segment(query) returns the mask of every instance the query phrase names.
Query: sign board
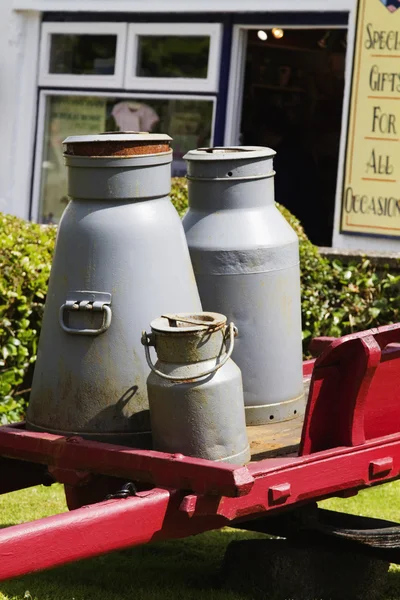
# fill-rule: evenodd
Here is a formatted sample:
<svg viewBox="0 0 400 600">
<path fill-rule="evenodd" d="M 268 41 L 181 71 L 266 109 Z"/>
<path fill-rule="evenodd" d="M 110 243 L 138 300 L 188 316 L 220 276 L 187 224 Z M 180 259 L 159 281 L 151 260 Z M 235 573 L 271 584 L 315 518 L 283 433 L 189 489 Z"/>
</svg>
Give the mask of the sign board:
<svg viewBox="0 0 400 600">
<path fill-rule="evenodd" d="M 341 232 L 346 233 L 392 237 L 400 237 L 400 0 L 358 0 L 358 8 L 349 118 L 347 137 L 341 220 Z"/>
</svg>

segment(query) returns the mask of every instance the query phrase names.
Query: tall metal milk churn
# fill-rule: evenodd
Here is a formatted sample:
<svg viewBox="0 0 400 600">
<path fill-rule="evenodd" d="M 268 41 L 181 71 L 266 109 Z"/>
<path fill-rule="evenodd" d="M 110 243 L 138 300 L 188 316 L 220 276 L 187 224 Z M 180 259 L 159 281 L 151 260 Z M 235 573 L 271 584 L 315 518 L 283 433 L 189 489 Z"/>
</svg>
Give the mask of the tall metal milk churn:
<svg viewBox="0 0 400 600">
<path fill-rule="evenodd" d="M 234 147 L 230 148 L 207 148 L 190 151 L 185 157 L 188 164 L 189 210 L 184 219 L 184 226 L 201 299 L 204 310 L 214 310 L 224 314 L 237 325 L 239 333 L 232 357 L 242 372 L 247 425 L 255 425 L 287 420 L 304 412 L 304 395 L 302 375 L 302 337 L 298 237 L 275 206 L 274 191 L 273 150 L 261 147 Z"/>
<path fill-rule="evenodd" d="M 50 279 L 27 418 L 27 428 L 66 435 L 77 434 L 90 439 L 146 447 L 150 445 L 151 441 L 146 381 L 149 371 L 141 343 L 141 333 L 148 323 L 163 311 L 200 311 L 201 307 L 186 241 L 180 219 L 169 198 L 172 154 L 169 135 L 121 133 L 71 137 L 65 140 L 65 158 L 68 169 L 68 193 L 71 200 L 60 222 Z"/>
<path fill-rule="evenodd" d="M 142 339 L 148 363 L 152 371 L 147 380 L 154 449 L 166 452 L 180 453 L 194 457 L 243 465 L 250 460 L 250 451 L 247 438 L 243 397 L 242 379 L 240 370 L 230 357 L 234 348 L 236 329 L 233 323 L 228 324 L 225 315 L 209 313 L 193 313 L 167 314 L 152 321 L 150 335 L 144 332 Z M 157 364 L 153 364 L 149 348 L 154 345 L 157 355 Z"/>
</svg>

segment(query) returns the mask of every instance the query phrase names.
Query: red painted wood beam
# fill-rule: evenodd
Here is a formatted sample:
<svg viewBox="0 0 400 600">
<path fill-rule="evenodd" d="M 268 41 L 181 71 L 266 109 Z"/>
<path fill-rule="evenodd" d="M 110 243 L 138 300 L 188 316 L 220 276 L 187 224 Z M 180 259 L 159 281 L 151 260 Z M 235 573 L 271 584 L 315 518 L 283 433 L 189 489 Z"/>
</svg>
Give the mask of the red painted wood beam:
<svg viewBox="0 0 400 600">
<path fill-rule="evenodd" d="M 308 349 L 312 356 L 317 357 L 325 351 L 337 338 L 333 337 L 325 336 L 321 336 L 312 339 L 309 345 Z"/>
<path fill-rule="evenodd" d="M 358 447 L 330 450 L 303 457 L 268 459 L 249 465 L 249 470 L 256 481 L 247 496 L 234 498 L 188 494 L 179 490 L 154 489 L 123 500 L 110 500 L 38 521 L 11 527 L 0 531 L 0 580 L 133 546 L 157 540 L 185 537 L 208 530 L 221 528 L 231 520 L 237 520 L 247 516 L 256 518 L 304 503 L 385 482 L 400 476 L 400 435 L 378 439 Z"/>
<path fill-rule="evenodd" d="M 157 532 L 162 529 L 171 494 L 166 490 L 154 489 L 149 492 L 145 492 L 123 500 L 111 500 L 29 523 L 13 526 L 0 530 L 0 579 L 2 580 L 36 571 L 54 567 L 70 562 L 103 554 L 111 551 L 149 542 Z"/>
<path fill-rule="evenodd" d="M 145 544 L 151 541 L 180 538 L 223 527 L 226 522 L 219 516 L 192 518 L 178 509 L 183 496 L 175 491 L 155 488 L 150 491 L 138 492 L 136 496 L 124 499 L 110 500 L 32 522 L 10 527 L 0 530 L 0 581 L 34 572 L 55 567 L 68 563 L 105 554 L 113 551 Z"/>
<path fill-rule="evenodd" d="M 247 494 L 255 482 L 247 468 L 183 456 L 182 454 L 170 454 L 146 450 L 132 449 L 126 447 L 85 440 L 79 437 L 67 437 L 38 432 L 27 431 L 19 427 L 2 426 L 0 430 L 0 455 L 46 465 L 62 470 L 91 472 L 148 483 L 160 487 L 179 489 L 188 489 L 197 493 L 236 497 Z"/>
<path fill-rule="evenodd" d="M 366 440 L 399 432 L 400 415 L 398 400 L 396 411 L 394 404 L 400 377 L 400 366 L 394 362 L 399 356 L 400 324 L 396 324 L 385 326 L 345 336 L 332 341 L 315 362 L 304 422 L 300 447 L 300 454 L 308 454 L 342 446 L 362 445 Z M 393 365 L 392 369 L 387 369 L 389 360 Z M 382 363 L 387 364 L 382 372 Z M 371 410 L 375 416 L 371 421 Z"/>
<path fill-rule="evenodd" d="M 0 530 L 0 579 L 5 579 L 117 550 L 158 540 L 184 537 L 212 529 L 221 528 L 230 521 L 250 517 L 260 517 L 300 504 L 385 482 L 400 476 L 400 435 L 369 442 L 362 447 L 344 448 L 321 452 L 306 457 L 268 459 L 248 466 L 255 479 L 254 487 L 246 496 L 234 498 L 186 494 L 182 491 L 155 488 L 151 491 L 139 492 L 136 496 L 121 500 L 110 500 L 37 521 Z"/>
<path fill-rule="evenodd" d="M 247 465 L 255 480 L 255 484 L 249 494 L 241 498 L 219 498 L 192 496 L 182 505 L 181 510 L 189 506 L 191 515 L 218 515 L 232 521 L 247 516 L 259 516 L 296 505 L 359 490 L 374 485 L 386 482 L 400 477 L 400 433 L 368 442 L 362 446 L 338 448 L 334 450 L 328 450 L 302 457 L 267 459 Z"/>
<path fill-rule="evenodd" d="M 303 362 L 303 378 L 307 378 L 311 377 L 314 367 L 315 363 L 315 359 L 311 359 Z"/>
</svg>

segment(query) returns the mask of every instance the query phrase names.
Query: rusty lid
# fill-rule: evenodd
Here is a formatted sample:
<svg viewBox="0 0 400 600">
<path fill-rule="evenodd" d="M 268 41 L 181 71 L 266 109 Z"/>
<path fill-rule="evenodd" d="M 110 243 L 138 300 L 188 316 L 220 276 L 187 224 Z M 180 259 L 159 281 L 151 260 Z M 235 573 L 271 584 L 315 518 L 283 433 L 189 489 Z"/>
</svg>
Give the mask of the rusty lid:
<svg viewBox="0 0 400 600">
<path fill-rule="evenodd" d="M 157 154 L 171 151 L 170 143 L 173 139 L 166 134 L 139 132 L 107 132 L 94 135 L 89 135 L 71 136 L 65 139 L 62 143 L 66 146 L 65 155 L 83 156 L 92 157 L 126 157 L 140 155 Z"/>
<path fill-rule="evenodd" d="M 208 331 L 216 331 L 222 328 L 226 325 L 227 319 L 223 314 L 211 312 L 200 312 L 198 313 L 187 313 L 165 314 L 151 322 L 151 328 L 154 332 L 171 333 L 192 333 Z"/>
</svg>

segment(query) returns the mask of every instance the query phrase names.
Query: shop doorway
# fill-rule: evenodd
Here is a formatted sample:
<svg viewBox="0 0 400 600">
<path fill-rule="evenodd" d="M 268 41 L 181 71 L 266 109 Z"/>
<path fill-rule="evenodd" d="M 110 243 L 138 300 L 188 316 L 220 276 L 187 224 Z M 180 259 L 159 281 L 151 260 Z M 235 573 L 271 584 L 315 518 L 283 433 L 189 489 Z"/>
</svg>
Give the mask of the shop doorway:
<svg viewBox="0 0 400 600">
<path fill-rule="evenodd" d="M 240 143 L 244 145 L 259 145 L 268 146 L 278 151 L 274 162 L 276 173 L 276 201 L 284 205 L 300 219 L 307 234 L 313 243 L 322 246 L 331 246 L 332 237 L 345 73 L 345 62 L 347 29 L 269 28 L 250 29 L 247 34 L 242 110 L 240 132 Z"/>
</svg>

